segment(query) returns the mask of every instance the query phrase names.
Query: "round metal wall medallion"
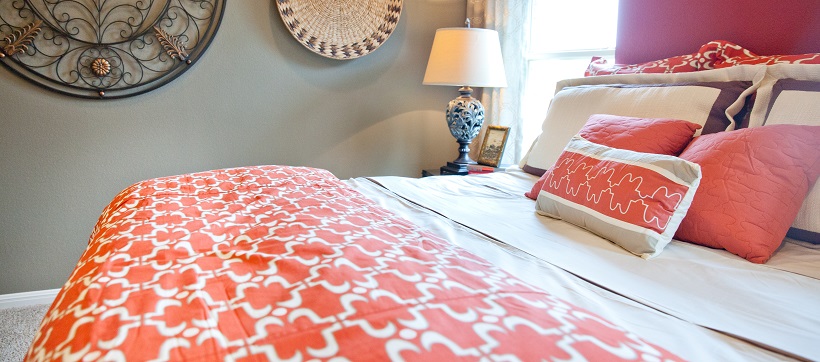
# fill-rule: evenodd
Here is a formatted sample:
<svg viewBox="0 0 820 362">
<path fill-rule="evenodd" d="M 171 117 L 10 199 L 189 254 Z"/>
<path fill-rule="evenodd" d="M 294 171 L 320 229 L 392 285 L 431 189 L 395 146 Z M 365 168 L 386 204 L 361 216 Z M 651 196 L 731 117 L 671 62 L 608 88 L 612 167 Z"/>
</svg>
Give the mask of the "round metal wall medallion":
<svg viewBox="0 0 820 362">
<path fill-rule="evenodd" d="M 72 96 L 87 98 L 120 98 L 141 94 L 166 84 L 187 70 L 205 51 L 215 35 L 222 18 L 226 0 L 74 0 L 68 1 L 46 0 L 0 0 L 0 62 L 15 73 L 45 88 Z"/>
<path fill-rule="evenodd" d="M 402 0 L 277 0 L 277 5 L 281 16 L 288 30 L 298 42 L 314 53 L 330 58 L 342 60 L 358 58 L 374 51 L 388 39 L 395 29 L 399 20 L 402 8 Z"/>
</svg>

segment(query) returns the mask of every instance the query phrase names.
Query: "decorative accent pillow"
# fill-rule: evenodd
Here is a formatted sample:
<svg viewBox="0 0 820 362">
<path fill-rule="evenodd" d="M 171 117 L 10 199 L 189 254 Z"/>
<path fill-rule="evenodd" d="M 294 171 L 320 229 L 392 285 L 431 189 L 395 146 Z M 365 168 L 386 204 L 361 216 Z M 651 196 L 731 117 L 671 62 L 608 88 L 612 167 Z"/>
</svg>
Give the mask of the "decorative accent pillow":
<svg viewBox="0 0 820 362">
<path fill-rule="evenodd" d="M 699 53 L 692 53 L 658 60 L 644 63 L 627 65 L 619 64 L 609 64 L 607 60 L 601 57 L 593 56 L 583 76 L 597 76 L 619 74 L 658 73 L 669 73 L 692 72 L 702 70 L 698 65 Z"/>
<path fill-rule="evenodd" d="M 762 64 L 766 65 L 783 64 L 820 64 L 820 53 L 806 53 L 808 54 L 786 55 L 779 55 L 759 56 L 755 55 L 749 56 L 743 56 L 728 58 L 723 61 L 715 62 L 715 69 L 723 68 L 740 65 L 751 65 Z"/>
<path fill-rule="evenodd" d="M 750 116 L 751 126 L 783 124 L 809 125 L 820 126 L 820 65 L 778 64 L 767 67 L 767 75 L 761 83 Z M 799 211 L 787 235 L 791 238 L 816 244 L 820 244 L 820 187 L 816 184 L 810 190 Z"/>
<path fill-rule="evenodd" d="M 639 64 L 625 65 L 621 64 L 607 65 L 607 61 L 599 57 L 594 57 L 585 72 L 585 76 L 609 75 L 614 74 L 639 73 L 671 73 L 692 72 L 715 69 L 715 64 L 723 54 L 723 50 L 728 47 L 742 48 L 730 42 L 721 40 L 714 40 L 703 45 L 694 53 L 667 58 Z"/>
<path fill-rule="evenodd" d="M 728 42 L 724 42 L 716 52 L 717 56 L 713 64 L 714 68 L 717 69 L 741 65 L 762 64 L 766 65 L 783 64 L 820 64 L 820 53 L 813 53 L 790 55 L 758 55 L 738 45 Z"/>
<path fill-rule="evenodd" d="M 537 197 L 536 209 L 539 214 L 567 221 L 609 240 L 630 252 L 645 258 L 656 257 L 669 242 L 687 211 L 700 181 L 701 175 L 699 166 L 676 157 L 643 153 L 612 148 L 592 143 L 576 135 L 569 143 L 555 165 L 546 172 L 545 182 Z"/>
<path fill-rule="evenodd" d="M 626 117 L 610 115 L 595 114 L 590 117 L 578 135 L 590 142 L 614 148 L 622 149 L 639 152 L 677 156 L 689 143 L 695 133 L 702 126 L 683 120 Z M 545 180 L 545 175 L 542 176 L 525 196 L 535 200 Z"/>
<path fill-rule="evenodd" d="M 614 114 L 631 117 L 683 119 L 703 126 L 702 133 L 712 133 L 734 128 L 733 118 L 743 106 L 745 95 L 753 90 L 753 79 L 757 73 L 765 71 L 761 68 L 745 68 L 733 73 L 739 78 L 744 78 L 749 80 L 726 81 L 716 80 L 730 77 L 731 72 L 701 76 L 714 81 L 646 84 L 593 84 L 563 87 L 555 94 L 542 126 L 542 133 L 519 165 L 523 170 L 539 176 L 556 161 L 568 139 L 577 133 L 592 114 Z M 660 78 L 639 74 L 626 76 L 612 76 L 612 80 L 642 81 Z M 667 79 L 692 79 L 696 77 L 669 77 L 673 75 L 660 75 Z M 583 78 L 593 80 L 609 77 Z M 568 84 L 562 81 L 558 87 Z M 681 73 L 685 75 L 699 73 Z"/>
<path fill-rule="evenodd" d="M 815 53 L 792 55 L 774 55 L 760 56 L 739 45 L 723 40 L 714 40 L 705 44 L 695 53 L 683 55 L 637 64 L 626 65 L 622 64 L 611 65 L 604 59 L 600 57 L 593 57 L 585 72 L 585 76 L 594 76 L 618 74 L 657 73 L 670 73 L 691 72 L 731 67 L 739 65 L 755 65 L 759 64 L 768 65 L 784 63 L 805 64 L 820 64 L 820 53 Z"/>
<path fill-rule="evenodd" d="M 820 126 L 774 125 L 701 136 L 694 139 L 679 157 L 701 165 L 703 177 L 697 194 L 675 237 L 681 240 L 716 248 L 722 248 L 755 263 L 765 263 L 780 245 L 795 217 L 809 189 L 820 174 Z"/>
<path fill-rule="evenodd" d="M 640 152 L 678 156 L 689 143 L 697 130 L 703 126 L 685 120 L 658 118 L 642 118 L 600 114 L 593 114 L 578 134 L 583 138 L 591 142 L 617 148 Z"/>
</svg>

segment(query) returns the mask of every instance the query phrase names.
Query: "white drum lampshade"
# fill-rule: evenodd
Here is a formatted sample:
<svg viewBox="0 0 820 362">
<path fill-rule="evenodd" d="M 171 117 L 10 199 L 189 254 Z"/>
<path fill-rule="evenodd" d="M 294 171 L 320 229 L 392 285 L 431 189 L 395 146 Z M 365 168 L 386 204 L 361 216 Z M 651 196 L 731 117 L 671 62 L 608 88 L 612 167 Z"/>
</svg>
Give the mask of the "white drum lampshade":
<svg viewBox="0 0 820 362">
<path fill-rule="evenodd" d="M 438 85 L 484 87 L 506 87 L 506 81 L 498 33 L 493 30 L 477 28 L 443 28 L 437 30 L 423 81 L 424 85 Z"/>
</svg>

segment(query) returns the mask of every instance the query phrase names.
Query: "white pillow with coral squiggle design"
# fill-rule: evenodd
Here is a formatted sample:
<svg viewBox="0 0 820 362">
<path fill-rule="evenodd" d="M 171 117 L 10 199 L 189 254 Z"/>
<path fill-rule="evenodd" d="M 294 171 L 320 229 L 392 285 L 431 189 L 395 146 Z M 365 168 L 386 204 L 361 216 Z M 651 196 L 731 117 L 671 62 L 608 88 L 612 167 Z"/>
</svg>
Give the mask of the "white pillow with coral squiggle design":
<svg viewBox="0 0 820 362">
<path fill-rule="evenodd" d="M 643 258 L 650 258 L 658 255 L 671 240 L 688 210 L 701 179 L 700 166 L 676 157 L 623 150 L 596 144 L 577 136 L 570 141 L 555 164 L 544 174 L 545 181 L 537 197 L 536 209 L 539 214 L 563 220 L 588 230 Z"/>
</svg>

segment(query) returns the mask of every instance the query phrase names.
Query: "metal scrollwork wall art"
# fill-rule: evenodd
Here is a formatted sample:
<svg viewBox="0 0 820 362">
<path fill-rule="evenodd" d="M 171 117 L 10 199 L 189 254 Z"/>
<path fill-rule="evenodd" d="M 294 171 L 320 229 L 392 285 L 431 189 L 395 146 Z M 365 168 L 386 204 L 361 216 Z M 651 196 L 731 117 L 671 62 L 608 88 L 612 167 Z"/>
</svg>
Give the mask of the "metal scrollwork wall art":
<svg viewBox="0 0 820 362">
<path fill-rule="evenodd" d="M 0 0 L 0 62 L 15 73 L 45 88 L 75 97 L 112 99 L 133 96 L 147 92 L 168 83 L 186 71 L 205 51 L 215 35 L 222 18 L 226 0 Z"/>
</svg>

